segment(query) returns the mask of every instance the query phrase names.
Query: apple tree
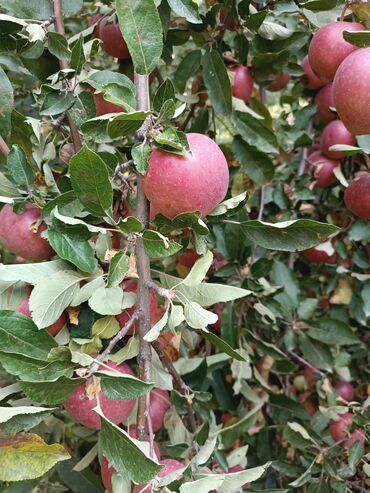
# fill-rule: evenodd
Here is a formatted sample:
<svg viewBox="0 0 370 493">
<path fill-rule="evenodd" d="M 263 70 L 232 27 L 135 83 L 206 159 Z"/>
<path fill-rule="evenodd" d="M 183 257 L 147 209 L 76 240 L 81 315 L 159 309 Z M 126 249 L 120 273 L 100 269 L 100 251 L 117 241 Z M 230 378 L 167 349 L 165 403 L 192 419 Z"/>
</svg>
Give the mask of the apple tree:
<svg viewBox="0 0 370 493">
<path fill-rule="evenodd" d="M 1 493 L 207 492 L 324 493 L 366 492 L 370 485 L 370 465 L 366 445 L 370 424 L 369 349 L 370 283 L 370 77 L 370 7 L 368 3 L 327 0 L 252 2 L 248 0 L 0 0 L 0 481 Z"/>
</svg>

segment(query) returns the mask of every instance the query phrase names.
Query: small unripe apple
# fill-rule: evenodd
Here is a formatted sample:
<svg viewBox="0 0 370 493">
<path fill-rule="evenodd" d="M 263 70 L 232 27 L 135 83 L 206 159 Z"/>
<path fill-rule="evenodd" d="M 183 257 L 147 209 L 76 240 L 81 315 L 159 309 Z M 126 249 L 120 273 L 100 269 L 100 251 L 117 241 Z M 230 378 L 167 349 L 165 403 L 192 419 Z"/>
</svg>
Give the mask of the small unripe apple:
<svg viewBox="0 0 370 493">
<path fill-rule="evenodd" d="M 325 188 L 331 185 L 336 181 L 336 177 L 334 173 L 334 169 L 339 165 L 339 162 L 321 155 L 320 153 L 312 153 L 310 157 L 311 167 L 310 165 L 310 170 L 315 180 L 316 180 L 315 187 L 320 188 Z"/>
<path fill-rule="evenodd" d="M 178 155 L 155 148 L 151 153 L 147 174 L 141 178 L 145 193 L 156 213 L 160 213 L 167 217 L 172 218 L 181 213 L 199 210 L 203 217 L 213 210 L 224 197 L 228 189 L 229 177 L 228 165 L 225 157 L 218 145 L 207 136 L 196 133 L 187 134 L 192 155 L 183 156 Z"/>
<path fill-rule="evenodd" d="M 42 221 L 36 232 L 33 228 L 34 223 L 40 220 L 41 212 L 39 208 L 31 204 L 26 205 L 24 211 L 19 214 L 14 213 L 10 204 L 5 204 L 0 212 L 0 241 L 8 251 L 21 257 L 27 260 L 45 260 L 49 259 L 55 255 L 54 251 L 47 241 L 47 240 L 41 237 L 41 233 L 47 229 L 46 224 Z"/>
<path fill-rule="evenodd" d="M 150 299 L 149 304 L 151 323 L 153 325 L 158 321 L 156 316 L 157 314 L 157 303 L 155 291 L 151 288 L 149 293 Z M 136 308 L 135 305 L 131 307 L 126 309 L 120 314 L 115 317 L 119 323 L 121 328 L 128 322 L 134 313 Z M 131 279 L 121 282 L 121 287 L 125 293 L 126 292 L 137 293 L 137 289 L 138 285 L 136 280 Z M 127 333 L 127 335 L 132 335 L 138 333 L 139 327 L 139 322 L 135 321 L 133 325 Z"/>
<path fill-rule="evenodd" d="M 237 98 L 248 102 L 252 94 L 253 88 L 253 78 L 251 72 L 247 66 L 241 65 L 237 65 L 230 68 L 232 75 L 232 95 Z"/>
<path fill-rule="evenodd" d="M 333 95 L 333 84 L 327 84 L 318 91 L 315 97 L 314 101 L 317 107 L 316 111 L 316 115 L 319 121 L 327 123 L 336 119 L 336 113 L 330 109 L 335 107 Z"/>
<path fill-rule="evenodd" d="M 352 213 L 361 218 L 366 219 L 370 219 L 370 173 L 366 173 L 353 179 L 349 185 L 346 189 L 344 193 L 344 201 L 346 206 Z"/>
<path fill-rule="evenodd" d="M 46 328 L 47 332 L 54 337 L 54 336 L 58 334 L 63 327 L 65 326 L 68 321 L 68 316 L 64 311 L 61 316 L 50 326 Z M 16 311 L 26 316 L 27 317 L 32 318 L 32 314 L 29 307 L 29 300 L 31 291 L 27 286 L 25 296 L 21 303 L 17 306 Z"/>
<path fill-rule="evenodd" d="M 171 404 L 169 395 L 167 391 L 159 388 L 156 388 L 150 392 L 150 402 L 149 411 L 150 417 L 152 424 L 152 428 L 154 432 L 159 430 L 163 426 L 164 420 L 165 415 L 169 408 Z"/>
<path fill-rule="evenodd" d="M 348 413 L 340 414 L 340 419 L 337 421 L 332 420 L 329 424 L 329 429 L 332 437 L 335 442 L 341 441 L 347 436 L 352 424 L 353 419 L 352 414 Z"/>
<path fill-rule="evenodd" d="M 60 148 L 59 153 L 59 160 L 60 164 L 67 165 L 68 165 L 71 158 L 75 153 L 73 145 L 69 143 L 66 143 Z"/>
<path fill-rule="evenodd" d="M 300 77 L 300 80 L 302 84 L 306 89 L 315 90 L 320 88 L 324 86 L 325 82 L 319 79 L 313 72 L 308 59 L 308 58 L 307 54 L 302 61 L 301 64 L 301 68 L 303 69 L 304 73 L 305 74 Z"/>
<path fill-rule="evenodd" d="M 370 114 L 369 110 L 370 104 L 370 80 L 368 75 L 370 70 L 370 48 L 359 49 L 349 55 L 342 63 L 338 69 L 333 82 L 333 93 L 335 106 L 340 118 L 349 131 L 354 135 L 370 134 Z"/>
<path fill-rule="evenodd" d="M 96 395 L 92 395 L 91 383 L 83 382 L 74 390 L 70 396 L 64 403 L 64 407 L 75 420 L 86 427 L 94 429 L 100 429 L 101 425 L 101 417 L 93 410 L 97 405 L 97 400 Z M 102 412 L 107 419 L 117 425 L 129 417 L 135 405 L 135 400 L 121 400 L 117 399 L 113 400 L 107 398 L 102 390 L 98 390 L 99 394 L 99 401 Z M 111 368 L 128 375 L 133 375 L 132 369 L 126 364 L 117 365 L 112 362 L 105 363 Z"/>
<path fill-rule="evenodd" d="M 313 263 L 320 263 L 332 264 L 336 263 L 337 257 L 335 250 L 330 242 L 325 242 L 324 244 L 304 250 L 305 257 Z"/>
<path fill-rule="evenodd" d="M 333 384 L 333 387 L 340 397 L 344 400 L 348 402 L 352 401 L 354 397 L 354 389 L 351 383 L 344 381 L 338 381 Z"/>
<path fill-rule="evenodd" d="M 355 137 L 351 134 L 340 120 L 334 120 L 327 125 L 324 130 L 322 136 L 321 146 L 321 150 L 322 154 L 331 159 L 337 160 L 345 157 L 345 153 L 340 151 L 332 151 L 328 149 L 332 146 L 338 144 L 354 146 L 356 145 L 356 141 Z"/>
<path fill-rule="evenodd" d="M 307 382 L 305 377 L 303 376 L 305 375 L 297 375 L 293 380 L 293 384 L 296 390 L 297 390 L 300 392 L 304 391 L 307 387 Z"/>
<path fill-rule="evenodd" d="M 100 38 L 103 42 L 102 47 L 105 52 L 109 55 L 116 58 L 121 59 L 127 59 L 131 58 L 128 48 L 125 41 L 123 37 L 118 23 L 109 21 L 107 16 L 100 21 L 99 26 L 99 32 Z"/>
<path fill-rule="evenodd" d="M 287 73 L 280 73 L 272 82 L 266 89 L 271 92 L 276 92 L 281 90 L 286 87 L 289 82 L 291 78 L 291 76 Z"/>
</svg>

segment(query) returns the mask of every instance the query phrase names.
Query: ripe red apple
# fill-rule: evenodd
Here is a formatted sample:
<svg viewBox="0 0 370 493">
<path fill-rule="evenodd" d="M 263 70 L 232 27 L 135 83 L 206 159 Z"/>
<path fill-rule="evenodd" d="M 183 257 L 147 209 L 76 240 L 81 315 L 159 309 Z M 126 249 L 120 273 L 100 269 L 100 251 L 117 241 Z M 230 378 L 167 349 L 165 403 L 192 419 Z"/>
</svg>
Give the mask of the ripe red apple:
<svg viewBox="0 0 370 493">
<path fill-rule="evenodd" d="M 128 48 L 125 41 L 123 37 L 118 23 L 114 21 L 115 22 L 110 22 L 108 17 L 104 17 L 99 24 L 99 36 L 103 43 L 102 46 L 103 50 L 109 55 L 116 58 L 121 59 L 127 59 L 131 58 Z"/>
<path fill-rule="evenodd" d="M 349 185 L 346 189 L 344 193 L 344 201 L 347 208 L 353 213 L 359 217 L 365 219 L 370 219 L 370 173 L 366 173 L 353 179 Z"/>
<path fill-rule="evenodd" d="M 353 400 L 354 396 L 354 389 L 351 383 L 344 381 L 338 381 L 333 384 L 333 387 L 341 398 L 344 400 L 349 402 Z"/>
<path fill-rule="evenodd" d="M 159 430 L 163 425 L 164 421 L 164 417 L 171 404 L 169 395 L 167 391 L 159 388 L 156 388 L 150 392 L 150 407 L 149 412 L 152 424 L 152 428 L 154 432 Z"/>
<path fill-rule="evenodd" d="M 321 143 L 319 142 L 314 142 L 310 147 L 307 152 L 307 157 L 309 157 L 313 154 L 316 153 L 318 154 L 320 150 L 321 147 Z"/>
<path fill-rule="evenodd" d="M 346 22 L 340 21 L 327 24 L 316 31 L 311 41 L 308 54 L 311 67 L 315 74 L 322 80 L 329 82 L 333 79 L 338 68 L 345 58 L 358 48 L 344 39 L 343 34 L 344 31 L 359 31 L 364 30 L 364 25 L 353 22 Z"/>
<path fill-rule="evenodd" d="M 0 212 L 0 241 L 8 251 L 21 257 L 27 260 L 45 260 L 49 259 L 55 255 L 54 251 L 47 241 L 47 240 L 41 237 L 41 233 L 47 229 L 46 224 L 42 221 L 36 232 L 33 228 L 34 223 L 40 220 L 41 214 L 41 210 L 33 204 L 27 204 L 23 212 L 19 214 L 14 213 L 10 204 L 5 204 Z"/>
<path fill-rule="evenodd" d="M 236 29 L 236 24 L 235 19 L 233 19 L 230 15 L 226 6 L 222 6 L 219 13 L 220 15 L 220 24 L 224 24 L 226 20 L 226 29 L 230 30 L 231 31 L 235 31 Z"/>
<path fill-rule="evenodd" d="M 174 459 L 165 459 L 159 462 L 164 465 L 163 469 L 158 473 L 158 478 L 162 478 L 184 467 L 184 464 Z M 151 483 L 146 485 L 135 485 L 133 489 L 132 493 L 152 493 L 153 491 Z M 180 478 L 175 478 L 178 479 Z"/>
<path fill-rule="evenodd" d="M 64 407 L 75 420 L 86 427 L 94 429 L 100 429 L 101 425 L 101 420 L 99 414 L 92 410 L 97 406 L 97 400 L 96 395 L 91 395 L 91 385 L 87 382 L 83 382 L 74 390 L 70 396 L 64 403 Z M 101 408 L 104 414 L 109 420 L 115 424 L 119 424 L 129 417 L 135 405 L 135 400 L 111 400 L 106 397 L 102 390 L 99 390 L 99 400 Z M 111 368 L 119 371 L 124 374 L 133 375 L 132 369 L 126 364 L 117 365 L 111 361 L 106 364 Z"/>
<path fill-rule="evenodd" d="M 336 114 L 330 109 L 335 107 L 333 95 L 333 84 L 327 84 L 318 91 L 315 97 L 314 101 L 317 107 L 316 111 L 316 115 L 319 121 L 327 123 L 336 119 Z"/>
<path fill-rule="evenodd" d="M 172 218 L 181 213 L 199 210 L 205 217 L 223 199 L 228 189 L 229 177 L 228 165 L 224 155 L 218 145 L 207 136 L 196 133 L 187 134 L 192 155 L 181 156 L 158 149 L 154 149 L 151 154 L 147 174 L 142 179 L 144 191 L 156 213 L 160 213 L 167 217 Z"/>
<path fill-rule="evenodd" d="M 103 16 L 100 14 L 95 14 L 90 17 L 88 17 L 88 23 L 89 27 L 95 25 L 94 30 L 92 36 L 94 38 L 99 38 L 100 36 L 99 27 L 100 29 L 100 18 L 101 20 Z"/>
<path fill-rule="evenodd" d="M 17 305 L 16 311 L 26 316 L 27 317 L 32 318 L 32 314 L 29 307 L 29 300 L 31 292 L 30 288 L 27 285 L 26 289 L 26 293 L 24 298 L 18 306 Z M 68 316 L 64 311 L 55 323 L 50 326 L 46 328 L 47 332 L 51 335 L 54 336 L 60 332 L 60 331 L 65 325 L 68 321 Z"/>
<path fill-rule="evenodd" d="M 370 48 L 359 49 L 349 55 L 342 63 L 338 69 L 333 84 L 333 93 L 335 106 L 340 118 L 349 131 L 354 135 L 370 134 L 370 114 L 369 110 L 370 104 L 370 80 L 368 76 L 370 69 Z"/>
<path fill-rule="evenodd" d="M 325 82 L 319 79 L 313 72 L 308 59 L 308 58 L 307 54 L 302 61 L 301 64 L 301 68 L 303 69 L 304 73 L 305 74 L 300 77 L 300 80 L 303 86 L 307 89 L 313 90 L 318 89 L 324 86 Z"/>
<path fill-rule="evenodd" d="M 157 316 L 157 302 L 155 292 L 152 288 L 150 291 L 150 310 L 151 324 L 154 325 L 158 321 Z M 121 328 L 127 323 L 132 316 L 135 311 L 135 305 L 131 307 L 126 309 L 120 314 L 116 316 Z M 121 285 L 123 291 L 128 292 L 136 293 L 138 285 L 136 280 L 130 279 L 122 282 Z M 135 321 L 133 325 L 128 332 L 127 335 L 132 335 L 138 333 L 139 327 L 138 321 Z"/>
<path fill-rule="evenodd" d="M 186 249 L 181 255 L 179 255 L 177 259 L 176 270 L 180 277 L 186 277 L 195 263 L 200 257 L 195 251 L 195 250 L 190 249 Z"/>
<path fill-rule="evenodd" d="M 335 160 L 329 159 L 319 153 L 314 153 L 310 154 L 310 159 L 309 159 L 311 163 L 310 170 L 313 176 L 316 181 L 315 186 L 319 188 L 325 188 L 333 184 L 336 180 L 334 173 L 334 168 L 338 166 L 339 162 Z"/>
<path fill-rule="evenodd" d="M 355 430 L 351 435 L 349 439 L 347 440 L 346 440 L 345 444 L 344 444 L 346 448 L 349 448 L 354 442 L 359 441 L 362 443 L 364 443 L 366 438 L 365 435 L 365 433 L 361 430 Z"/>
<path fill-rule="evenodd" d="M 59 160 L 60 164 L 67 165 L 68 165 L 71 158 L 74 154 L 75 153 L 73 145 L 69 143 L 67 143 L 62 146 L 61 147 L 59 151 Z"/>
<path fill-rule="evenodd" d="M 96 116 L 101 116 L 110 113 L 116 113 L 125 112 L 124 108 L 116 104 L 110 102 L 104 99 L 103 93 L 98 93 L 93 95 L 96 111 Z"/>
<path fill-rule="evenodd" d="M 230 68 L 231 72 L 232 88 L 232 95 L 237 98 L 245 101 L 246 102 L 250 99 L 253 89 L 253 78 L 251 72 L 247 66 L 241 65 L 235 65 Z"/>
<path fill-rule="evenodd" d="M 304 250 L 305 257 L 313 263 L 321 263 L 332 264 L 336 263 L 337 258 L 336 253 L 330 242 L 325 242 L 324 244 Z"/>
<path fill-rule="evenodd" d="M 329 429 L 332 437 L 335 442 L 342 440 L 347 436 L 352 424 L 353 418 L 350 413 L 345 413 L 340 415 L 340 419 L 337 421 L 332 420 L 329 424 Z"/>
<path fill-rule="evenodd" d="M 306 380 L 308 386 L 311 387 L 315 386 L 316 382 L 319 380 L 319 376 L 317 372 L 317 369 L 311 367 L 307 367 L 304 371 L 304 373 L 303 373 Z"/>
<path fill-rule="evenodd" d="M 334 120 L 327 125 L 324 130 L 322 136 L 321 147 L 321 151 L 323 155 L 331 159 L 337 160 L 345 157 L 345 153 L 340 151 L 332 151 L 328 149 L 332 146 L 338 144 L 354 146 L 356 145 L 356 141 L 355 137 L 351 134 L 340 120 Z"/>
<path fill-rule="evenodd" d="M 272 92 L 276 92 L 286 87 L 289 82 L 291 78 L 291 76 L 287 73 L 280 73 L 272 82 L 267 88 L 268 91 Z"/>
</svg>

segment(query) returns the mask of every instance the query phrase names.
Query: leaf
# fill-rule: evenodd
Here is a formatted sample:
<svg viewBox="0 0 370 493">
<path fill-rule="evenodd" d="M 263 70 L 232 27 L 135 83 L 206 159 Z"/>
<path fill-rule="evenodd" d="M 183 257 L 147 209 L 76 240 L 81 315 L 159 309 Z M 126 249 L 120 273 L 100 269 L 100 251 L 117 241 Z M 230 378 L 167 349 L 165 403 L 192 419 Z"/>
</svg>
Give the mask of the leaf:
<svg viewBox="0 0 370 493">
<path fill-rule="evenodd" d="M 207 215 L 210 216 L 228 216 L 233 214 L 243 208 L 246 203 L 248 198 L 248 192 L 244 192 L 222 202 L 214 209 Z"/>
<path fill-rule="evenodd" d="M 153 107 L 155 112 L 159 113 L 164 103 L 169 100 L 175 100 L 175 89 L 170 79 L 166 79 L 160 86 L 157 91 L 154 97 L 153 103 Z"/>
<path fill-rule="evenodd" d="M 11 127 L 11 115 L 14 105 L 14 94 L 12 86 L 6 74 L 0 65 L 0 106 L 1 110 L 0 117 L 0 135 L 5 136 L 7 135 Z"/>
<path fill-rule="evenodd" d="M 68 268 L 68 264 L 61 260 L 53 260 L 48 262 L 20 264 L 6 265 L 0 265 L 0 279 L 3 281 L 13 282 L 20 281 L 33 285 L 38 283 L 43 279 L 52 275 L 53 274 Z"/>
<path fill-rule="evenodd" d="M 168 319 L 168 310 L 166 310 L 160 320 L 157 322 L 155 324 L 147 333 L 144 337 L 144 341 L 152 342 L 156 340 L 159 336 L 162 329 L 166 326 Z"/>
<path fill-rule="evenodd" d="M 231 114 L 232 108 L 231 85 L 227 71 L 222 58 L 219 52 L 215 50 L 206 51 L 202 58 L 203 74 L 204 82 L 215 111 L 222 116 L 226 116 Z"/>
<path fill-rule="evenodd" d="M 35 434 L 27 433 L 21 433 L 12 435 L 0 435 L 0 459 L 2 466 L 0 472 L 0 481 L 21 481 L 40 477 L 53 467 L 58 462 L 69 459 L 70 456 L 63 446 L 58 444 L 54 444 L 50 445 L 46 444 L 42 438 Z"/>
<path fill-rule="evenodd" d="M 310 338 L 320 341 L 330 346 L 337 345 L 346 345 L 359 344 L 360 341 L 349 325 L 343 321 L 338 319 L 324 317 L 315 322 L 316 327 L 311 327 L 307 333 Z"/>
<path fill-rule="evenodd" d="M 245 358 L 235 351 L 229 344 L 219 337 L 213 333 L 203 328 L 202 332 L 202 336 L 206 338 L 208 340 L 216 347 L 221 351 L 225 353 L 234 359 L 240 361 L 246 361 Z"/>
<path fill-rule="evenodd" d="M 107 282 L 107 287 L 113 287 L 117 286 L 121 283 L 129 269 L 129 257 L 124 252 L 120 252 L 115 255 L 110 262 L 108 275 Z"/>
<path fill-rule="evenodd" d="M 47 327 L 54 323 L 71 303 L 79 290 L 79 285 L 81 281 L 81 277 L 71 271 L 61 271 L 43 280 L 36 285 L 31 294 L 29 302 L 33 320 L 39 329 Z"/>
<path fill-rule="evenodd" d="M 18 17 L 28 19 L 32 19 L 45 20 L 54 14 L 52 3 L 48 0 L 17 0 L 15 3 L 14 0 L 2 0 L 1 7 L 13 13 Z M 81 9 L 84 0 L 63 0 L 62 2 L 63 12 L 66 17 L 77 12 Z"/>
<path fill-rule="evenodd" d="M 303 3 L 304 7 L 304 8 L 313 11 L 326 11 L 332 9 L 334 9 L 337 5 L 337 0 L 310 0 Z"/>
<path fill-rule="evenodd" d="M 116 335 L 120 328 L 119 323 L 115 317 L 111 316 L 107 316 L 98 319 L 94 323 L 92 327 L 91 332 L 92 336 L 97 336 L 102 339 L 109 339 Z"/>
<path fill-rule="evenodd" d="M 318 447 L 318 445 L 308 432 L 302 425 L 297 422 L 288 422 L 284 431 L 284 436 L 289 443 L 293 446 L 297 448 L 304 449 L 308 447 Z"/>
<path fill-rule="evenodd" d="M 40 111 L 40 115 L 45 116 L 52 116 L 60 114 L 70 109 L 75 102 L 75 96 L 68 92 L 61 93 L 57 91 L 52 91 L 46 96 L 42 104 Z"/>
<path fill-rule="evenodd" d="M 184 92 L 187 82 L 190 77 L 197 72 L 201 64 L 201 55 L 202 55 L 200 50 L 196 50 L 188 53 L 182 58 L 176 70 L 174 79 L 174 83 L 177 89 L 180 93 Z"/>
<path fill-rule="evenodd" d="M 118 374 L 116 372 L 104 371 L 95 372 L 95 375 L 101 378 L 101 388 L 107 398 L 113 400 L 117 399 L 130 400 L 136 399 L 152 390 L 155 384 L 144 382 L 130 375 Z"/>
<path fill-rule="evenodd" d="M 154 136 L 154 141 L 156 142 L 157 146 L 166 151 L 178 154 L 183 155 L 190 150 L 189 144 L 185 133 L 179 130 L 174 127 L 167 127 L 163 132 L 159 134 Z"/>
<path fill-rule="evenodd" d="M 90 469 L 86 469 L 83 471 L 76 471 L 74 468 L 75 464 L 71 460 L 64 462 L 58 464 L 58 473 L 60 478 L 65 485 L 74 493 L 104 493 L 105 489 L 101 486 L 100 477 L 92 472 Z"/>
<path fill-rule="evenodd" d="M 49 382 L 55 380 L 61 376 L 71 376 L 74 371 L 70 368 L 66 368 L 64 362 L 60 362 L 58 361 L 50 363 L 43 361 L 30 358 L 17 354 L 13 354 L 2 352 L 0 355 L 0 361 L 5 370 L 12 375 L 17 376 L 23 380 L 30 381 L 45 381 Z"/>
<path fill-rule="evenodd" d="M 348 31 L 344 31 L 343 34 L 344 39 L 350 43 L 356 46 L 363 48 L 369 47 L 370 45 L 370 31 L 354 31 L 350 32 Z"/>
<path fill-rule="evenodd" d="M 27 186 L 33 184 L 35 180 L 31 165 L 28 161 L 26 156 L 22 148 L 17 145 L 13 145 L 7 158 L 7 166 L 14 181 L 19 185 L 23 185 Z"/>
<path fill-rule="evenodd" d="M 138 218 L 131 216 L 129 216 L 125 218 L 124 219 L 120 218 L 117 224 L 117 228 L 121 231 L 126 234 L 133 232 L 137 232 L 135 233 L 141 232 L 144 228 L 143 224 L 142 224 Z"/>
<path fill-rule="evenodd" d="M 135 0 L 116 0 L 116 10 L 121 30 L 133 61 L 136 73 L 144 75 L 151 73 L 159 64 L 163 48 L 163 34 L 161 21 L 157 9 L 153 0 L 141 0 L 138 2 Z"/>
<path fill-rule="evenodd" d="M 0 173 L 0 197 L 16 198 L 21 196 L 20 192 L 18 190 L 14 184 L 9 180 L 7 179 L 3 173 Z"/>
<path fill-rule="evenodd" d="M 61 34 L 57 32 L 50 31 L 47 33 L 48 41 L 48 48 L 50 52 L 60 60 L 70 60 L 71 56 L 71 51 L 70 51 L 66 37 Z"/>
<path fill-rule="evenodd" d="M 204 328 L 208 325 L 216 323 L 219 317 L 214 313 L 204 309 L 201 305 L 193 301 L 187 301 L 185 304 L 184 311 L 185 319 L 188 325 L 193 328 L 199 329 Z"/>
<path fill-rule="evenodd" d="M 170 311 L 168 319 L 168 325 L 169 329 L 173 331 L 173 330 L 181 324 L 185 319 L 183 307 L 180 305 L 175 305 L 173 304 Z"/>
<path fill-rule="evenodd" d="M 238 111 L 236 111 L 232 119 L 243 140 L 248 144 L 259 151 L 264 153 L 277 154 L 279 148 L 275 132 L 264 125 L 261 121 L 250 114 Z M 246 152 L 245 145 L 242 151 Z M 261 155 L 258 155 L 260 160 Z M 266 167 L 266 162 L 264 166 Z"/>
<path fill-rule="evenodd" d="M 134 145 L 131 150 L 132 158 L 137 171 L 141 174 L 145 175 L 147 171 L 149 158 L 151 153 L 151 148 L 148 143 L 142 142 L 142 143 Z"/>
<path fill-rule="evenodd" d="M 47 404 L 48 405 L 57 405 L 63 403 L 77 387 L 79 385 L 85 380 L 81 378 L 69 378 L 65 376 L 62 376 L 52 381 L 20 381 L 19 384 L 26 396 L 33 401 Z"/>
<path fill-rule="evenodd" d="M 236 136 L 233 141 L 232 148 L 238 162 L 241 166 L 241 170 L 249 176 L 252 180 L 260 185 L 263 185 L 269 182 L 274 176 L 274 166 L 272 161 L 266 153 L 261 151 L 245 142 L 238 136 Z"/>
<path fill-rule="evenodd" d="M 198 8 L 196 4 L 193 0 L 168 0 L 168 3 L 174 13 L 175 12 L 179 17 L 183 17 L 189 22 L 195 24 L 202 23 L 202 20 L 200 18 Z"/>
<path fill-rule="evenodd" d="M 121 138 L 135 133 L 139 129 L 151 112 L 147 111 L 137 111 L 133 112 L 120 113 L 116 116 L 112 116 L 108 122 L 108 134 L 112 139 Z"/>
<path fill-rule="evenodd" d="M 46 331 L 39 331 L 33 321 L 29 318 L 16 312 L 5 310 L 0 310 L 0 351 L 23 355 L 28 357 L 45 361 L 51 349 L 57 346 L 55 340 Z"/>
<path fill-rule="evenodd" d="M 272 22 L 265 20 L 262 24 L 258 31 L 258 33 L 261 37 L 265 39 L 272 40 L 286 39 L 291 37 L 294 32 L 290 29 L 286 28 L 286 27 L 274 22 Z"/>
<path fill-rule="evenodd" d="M 80 73 L 83 66 L 86 60 L 85 58 L 84 49 L 84 40 L 82 34 L 81 34 L 78 40 L 74 45 L 72 49 L 71 57 L 70 62 L 70 67 L 76 71 L 76 73 Z"/>
<path fill-rule="evenodd" d="M 122 311 L 122 306 L 124 294 L 121 288 L 117 286 L 118 287 L 108 287 L 110 288 L 101 287 L 95 290 L 92 295 L 88 302 L 91 309 L 98 313 L 102 315 L 119 315 Z"/>
<path fill-rule="evenodd" d="M 301 251 L 321 243 L 340 228 L 333 225 L 306 219 L 300 219 L 296 220 L 277 223 L 271 223 L 255 220 L 247 221 L 240 223 L 246 234 L 249 240 L 264 248 L 273 250 L 284 251 Z"/>
<path fill-rule="evenodd" d="M 171 240 L 156 231 L 149 230 L 145 230 L 143 234 L 143 239 L 145 251 L 148 256 L 156 258 L 172 256 L 173 255 L 182 249 L 182 245 L 181 245 L 173 240 Z"/>
<path fill-rule="evenodd" d="M 317 344 L 312 343 L 310 339 L 304 335 L 300 333 L 299 339 L 300 345 L 304 358 L 308 360 L 312 365 L 320 369 L 327 371 L 332 371 L 333 365 L 334 365 L 332 356 L 329 350 Z"/>
<path fill-rule="evenodd" d="M 209 249 L 206 254 L 198 259 L 194 264 L 189 273 L 183 281 L 183 284 L 190 287 L 199 285 L 204 279 L 208 271 L 212 264 L 213 260 L 213 254 Z"/>
<path fill-rule="evenodd" d="M 144 483 L 150 480 L 163 468 L 153 460 L 147 457 L 123 429 L 120 428 L 109 421 L 100 413 L 101 419 L 100 444 L 108 461 L 116 470 L 119 474 L 137 483 Z"/>
<path fill-rule="evenodd" d="M 49 409 L 40 407 L 24 406 L 18 406 L 14 407 L 6 407 L 0 408 L 0 433 L 16 433 L 20 431 L 27 431 L 29 430 L 41 422 L 44 418 L 52 413 L 54 409 Z"/>
<path fill-rule="evenodd" d="M 85 146 L 80 151 L 71 158 L 69 165 L 69 169 L 71 178 L 72 186 L 78 198 L 88 211 L 93 215 L 99 217 L 104 217 L 111 208 L 113 199 L 113 191 L 110 183 L 107 169 L 103 161 L 99 155 Z"/>
</svg>

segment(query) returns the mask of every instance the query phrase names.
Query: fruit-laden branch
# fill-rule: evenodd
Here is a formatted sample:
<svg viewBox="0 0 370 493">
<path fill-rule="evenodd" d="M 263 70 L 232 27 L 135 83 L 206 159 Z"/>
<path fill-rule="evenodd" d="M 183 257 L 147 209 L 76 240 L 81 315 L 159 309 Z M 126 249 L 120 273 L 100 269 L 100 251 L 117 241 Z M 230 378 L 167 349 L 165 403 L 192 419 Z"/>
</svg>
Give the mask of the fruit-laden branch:
<svg viewBox="0 0 370 493">
<path fill-rule="evenodd" d="M 135 322 L 135 321 L 139 319 L 141 315 L 140 309 L 136 309 L 132 316 L 128 321 L 119 331 L 114 338 L 112 338 L 105 350 L 101 353 L 95 358 L 95 362 L 91 364 L 89 368 L 88 367 L 87 377 L 89 377 L 95 373 L 99 368 L 99 362 L 103 362 L 106 356 L 110 354 L 117 343 L 125 337 Z"/>
<path fill-rule="evenodd" d="M 7 158 L 8 154 L 9 154 L 10 150 L 8 146 L 2 137 L 0 135 L 0 149 L 1 155 L 2 153 L 4 157 Z"/>
<path fill-rule="evenodd" d="M 168 371 L 172 377 L 175 385 L 181 394 L 187 399 L 188 417 L 190 426 L 193 433 L 195 433 L 197 429 L 194 410 L 191 402 L 189 398 L 189 388 L 183 380 L 173 365 L 171 360 L 164 350 L 162 348 L 158 340 L 151 343 L 163 365 Z"/>
<path fill-rule="evenodd" d="M 146 382 L 151 382 L 151 364 L 152 360 L 151 347 L 150 343 L 144 340 L 144 337 L 151 328 L 150 313 L 150 295 L 149 286 L 151 282 L 150 263 L 149 258 L 146 254 L 142 237 L 138 236 L 136 240 L 135 253 L 136 253 L 139 277 L 137 294 L 138 298 L 137 305 L 141 311 L 141 317 L 139 321 L 139 338 L 140 342 L 139 365 L 139 378 Z M 137 111 L 146 111 L 150 109 L 148 76 L 135 73 L 135 81 L 137 104 Z M 140 397 L 138 405 L 137 434 L 139 440 L 146 441 L 148 432 L 149 413 L 148 405 L 150 400 L 145 395 Z M 138 218 L 146 228 L 149 226 L 149 204 L 143 189 L 139 173 L 137 173 L 137 214 Z M 141 140 L 145 137 L 140 129 L 136 136 L 137 140 Z"/>
<path fill-rule="evenodd" d="M 55 25 L 56 29 L 59 34 L 65 35 L 62 7 L 61 4 L 61 0 L 53 0 L 53 7 L 54 11 Z M 77 152 L 81 149 L 82 145 L 81 138 L 78 129 L 69 113 L 67 112 L 66 116 L 69 128 L 70 128 L 72 140 L 75 152 Z M 59 60 L 60 70 L 68 69 L 69 65 L 67 60 Z"/>
</svg>

